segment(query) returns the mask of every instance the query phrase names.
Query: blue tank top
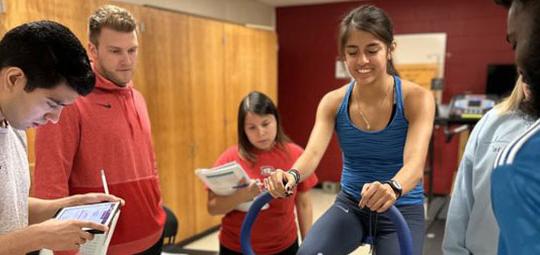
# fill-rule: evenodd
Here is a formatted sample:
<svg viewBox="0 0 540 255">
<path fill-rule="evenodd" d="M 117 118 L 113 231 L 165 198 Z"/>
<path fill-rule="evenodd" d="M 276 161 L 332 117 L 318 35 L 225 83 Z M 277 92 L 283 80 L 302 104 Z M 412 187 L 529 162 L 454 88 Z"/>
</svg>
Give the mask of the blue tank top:
<svg viewBox="0 0 540 255">
<path fill-rule="evenodd" d="M 356 199 L 360 200 L 360 193 L 364 184 L 376 181 L 384 181 L 389 180 L 396 175 L 403 165 L 403 154 L 408 128 L 408 122 L 404 114 L 404 107 L 401 86 L 401 81 L 399 77 L 394 76 L 394 95 L 395 113 L 389 123 L 383 130 L 375 131 L 364 131 L 354 125 L 349 115 L 349 104 L 351 96 L 355 84 L 352 80 L 347 90 L 344 98 L 339 108 L 336 118 L 336 124 L 335 128 L 342 152 L 343 162 L 343 167 L 341 181 L 342 190 Z M 395 205 L 410 205 L 423 204 L 423 187 L 420 181 L 414 189 L 400 198 Z"/>
</svg>

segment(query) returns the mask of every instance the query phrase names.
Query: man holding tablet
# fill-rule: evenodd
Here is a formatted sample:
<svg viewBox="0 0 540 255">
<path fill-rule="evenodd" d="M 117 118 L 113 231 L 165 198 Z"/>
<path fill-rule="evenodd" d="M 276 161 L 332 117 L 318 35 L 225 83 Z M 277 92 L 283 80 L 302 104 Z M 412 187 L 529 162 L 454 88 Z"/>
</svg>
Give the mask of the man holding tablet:
<svg viewBox="0 0 540 255">
<path fill-rule="evenodd" d="M 69 29 L 57 23 L 49 21 L 40 21 L 21 25 L 9 31 L 0 42 L 0 195 L 0 254 L 22 254 L 44 248 L 55 250 L 75 249 L 88 240 L 92 239 L 94 235 L 82 229 L 94 229 L 107 232 L 107 227 L 90 221 L 72 220 L 63 221 L 51 219 L 57 210 L 63 207 L 109 201 L 121 201 L 110 195 L 93 193 L 50 200 L 28 198 L 30 182 L 28 167 L 24 129 L 38 126 L 49 122 L 57 122 L 63 107 L 73 103 L 78 96 L 88 94 L 94 86 L 94 76 L 84 49 L 78 40 Z M 50 151 L 56 149 L 49 146 Z"/>
</svg>

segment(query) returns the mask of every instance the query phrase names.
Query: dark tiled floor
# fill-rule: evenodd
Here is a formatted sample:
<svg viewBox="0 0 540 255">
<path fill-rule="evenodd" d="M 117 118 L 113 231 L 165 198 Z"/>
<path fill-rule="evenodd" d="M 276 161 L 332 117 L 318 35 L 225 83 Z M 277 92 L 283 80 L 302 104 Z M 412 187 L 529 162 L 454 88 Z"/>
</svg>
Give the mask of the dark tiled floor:
<svg viewBox="0 0 540 255">
<path fill-rule="evenodd" d="M 424 245 L 424 255 L 442 255 L 442 242 L 444 234 L 445 223 L 445 219 L 447 214 L 448 207 L 449 197 L 435 197 L 430 205 L 427 215 L 426 224 L 426 235 Z"/>
<path fill-rule="evenodd" d="M 424 246 L 424 255 L 442 255 L 442 251 L 441 248 L 443 236 L 444 235 L 445 221 L 443 220 L 435 220 L 431 225 L 431 226 L 426 232 L 426 236 Z"/>
</svg>

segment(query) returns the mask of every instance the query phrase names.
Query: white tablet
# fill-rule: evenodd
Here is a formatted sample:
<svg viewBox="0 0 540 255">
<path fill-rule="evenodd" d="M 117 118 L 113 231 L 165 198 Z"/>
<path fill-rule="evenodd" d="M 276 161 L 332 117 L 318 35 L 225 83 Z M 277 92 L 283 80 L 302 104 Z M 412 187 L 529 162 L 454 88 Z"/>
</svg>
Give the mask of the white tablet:
<svg viewBox="0 0 540 255">
<path fill-rule="evenodd" d="M 79 220 L 96 222 L 96 223 L 104 225 L 109 226 L 112 220 L 116 214 L 119 210 L 120 202 L 104 202 L 102 203 L 90 204 L 61 208 L 55 216 L 55 219 L 62 220 Z M 83 230 L 87 231 L 94 234 L 100 234 L 104 232 L 98 230 L 92 229 L 83 228 Z"/>
</svg>

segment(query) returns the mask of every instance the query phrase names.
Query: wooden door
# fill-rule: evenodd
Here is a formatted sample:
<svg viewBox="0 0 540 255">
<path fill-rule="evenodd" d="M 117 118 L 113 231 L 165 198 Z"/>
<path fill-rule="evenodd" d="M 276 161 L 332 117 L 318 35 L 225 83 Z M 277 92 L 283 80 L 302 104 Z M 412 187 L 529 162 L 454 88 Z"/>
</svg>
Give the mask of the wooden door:
<svg viewBox="0 0 540 255">
<path fill-rule="evenodd" d="M 212 166 L 220 154 L 226 149 L 225 136 L 224 99 L 223 95 L 226 89 L 224 85 L 224 70 L 223 66 L 224 60 L 224 23 L 195 17 L 189 17 L 189 41 L 190 49 L 189 53 L 191 98 L 196 99 L 192 103 L 192 117 L 194 161 L 194 168 L 207 168 Z M 195 204 L 194 209 L 196 217 L 195 221 L 197 233 L 219 224 L 221 217 L 209 215 L 207 211 L 207 192 L 202 182 L 197 179 L 195 185 Z M 187 169 L 186 174 L 194 174 L 193 169 Z"/>
<path fill-rule="evenodd" d="M 188 41 L 187 37 L 188 25 L 186 16 L 174 13 L 144 7 L 144 15 L 141 19 L 140 55 L 137 73 L 144 72 L 144 82 L 140 82 L 137 86 L 146 98 L 151 119 L 153 135 L 161 183 L 161 189 L 165 205 L 173 210 L 180 222 L 180 231 L 177 237 L 180 240 L 196 233 L 195 224 L 195 215 L 193 211 L 194 199 L 193 195 L 195 176 L 191 174 L 193 167 L 193 131 L 191 115 L 193 99 L 190 95 L 191 91 L 189 85 Z"/>
<path fill-rule="evenodd" d="M 232 24 L 226 24 L 225 27 L 225 85 L 227 89 L 225 93 L 226 124 L 227 144 L 229 145 L 237 143 L 237 122 L 238 106 L 242 98 L 246 96 L 250 91 L 256 90 L 265 93 L 277 103 L 277 40 L 274 32 L 250 28 Z"/>
</svg>

